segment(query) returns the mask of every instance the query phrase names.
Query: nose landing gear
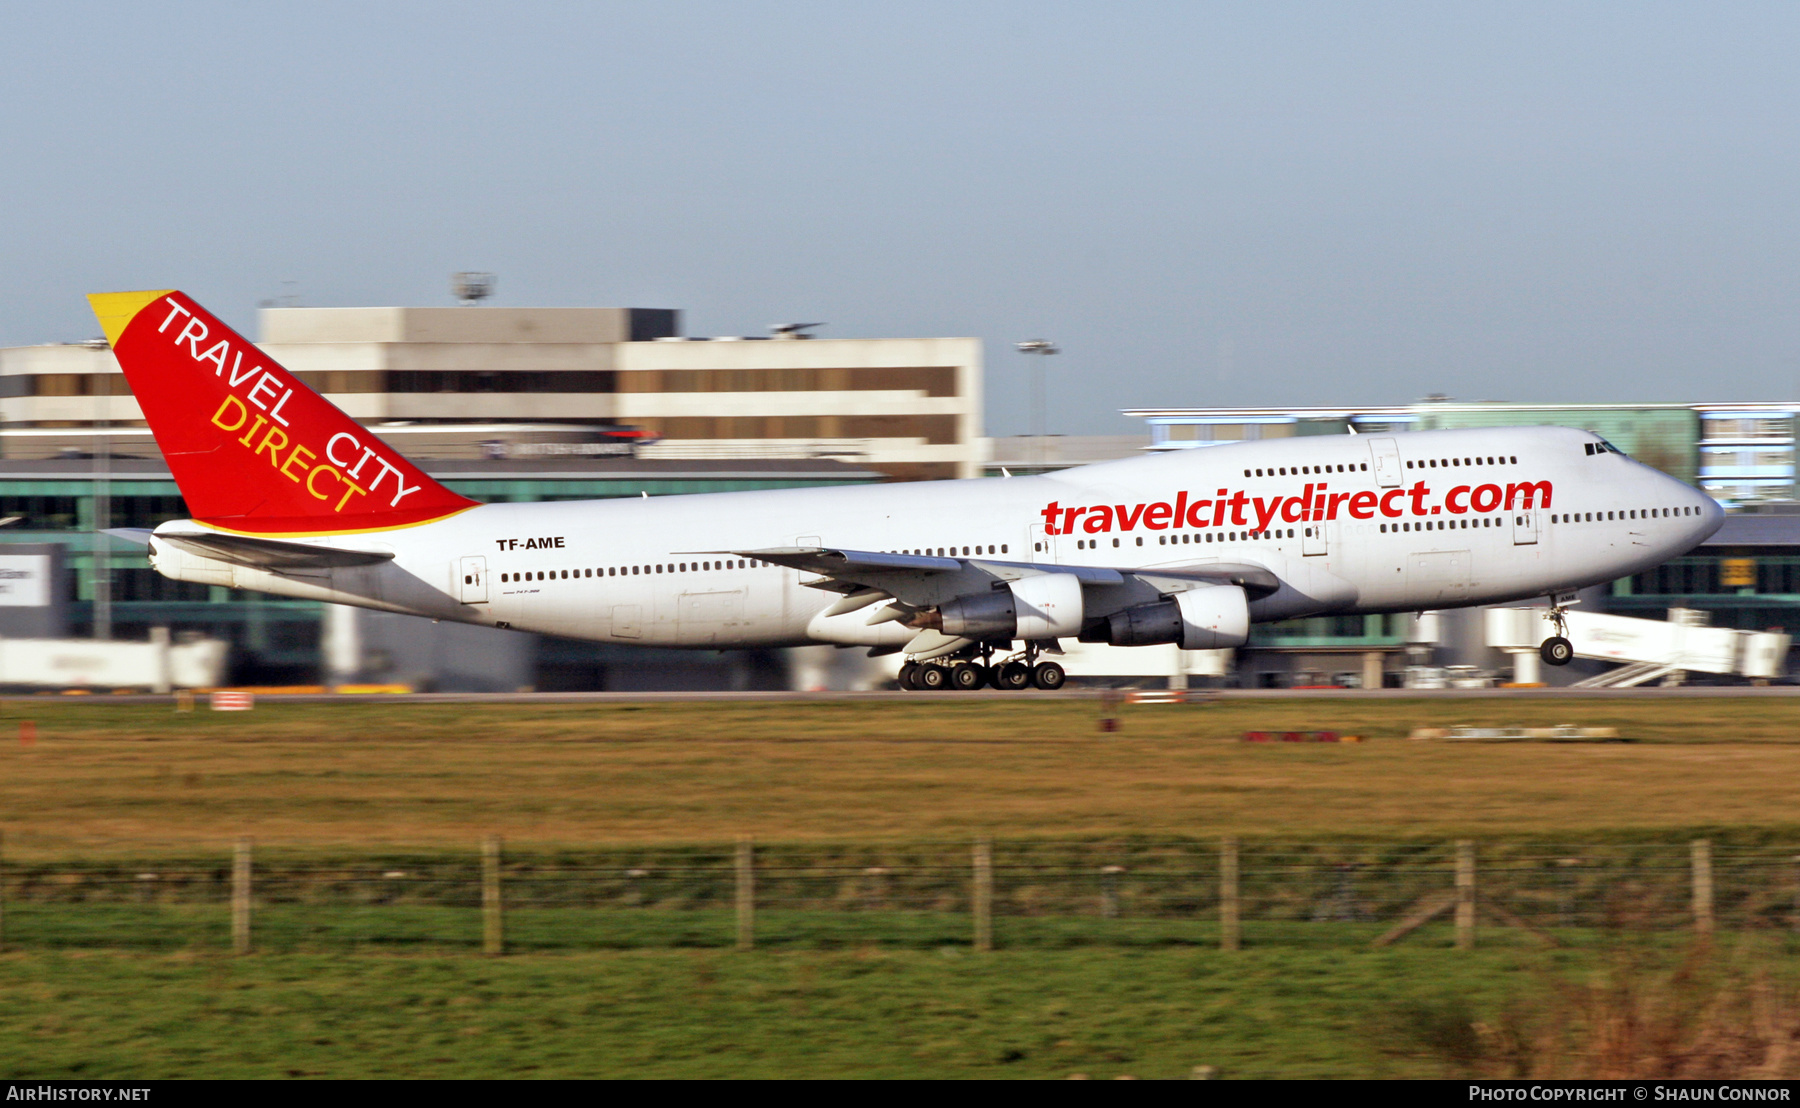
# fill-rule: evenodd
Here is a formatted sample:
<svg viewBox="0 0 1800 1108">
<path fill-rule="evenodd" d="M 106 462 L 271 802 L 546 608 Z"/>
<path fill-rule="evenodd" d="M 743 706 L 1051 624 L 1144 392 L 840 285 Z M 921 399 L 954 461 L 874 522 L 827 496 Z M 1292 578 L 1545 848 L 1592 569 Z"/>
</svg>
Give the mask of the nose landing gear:
<svg viewBox="0 0 1800 1108">
<path fill-rule="evenodd" d="M 1567 635 L 1566 608 L 1556 603 L 1554 598 L 1544 617 L 1552 623 L 1555 633 L 1540 645 L 1539 654 L 1544 663 L 1555 666 L 1562 666 L 1568 664 L 1574 656 L 1573 646 Z"/>
</svg>

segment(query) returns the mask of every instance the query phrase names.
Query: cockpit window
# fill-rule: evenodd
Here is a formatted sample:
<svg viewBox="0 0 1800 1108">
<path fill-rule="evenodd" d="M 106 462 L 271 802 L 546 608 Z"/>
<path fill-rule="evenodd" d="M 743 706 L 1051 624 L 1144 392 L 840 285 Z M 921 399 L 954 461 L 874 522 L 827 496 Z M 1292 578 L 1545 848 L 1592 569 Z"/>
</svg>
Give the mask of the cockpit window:
<svg viewBox="0 0 1800 1108">
<path fill-rule="evenodd" d="M 1586 453 L 1591 456 L 1609 452 L 1625 457 L 1629 457 L 1620 449 L 1603 438 L 1586 444 Z"/>
</svg>

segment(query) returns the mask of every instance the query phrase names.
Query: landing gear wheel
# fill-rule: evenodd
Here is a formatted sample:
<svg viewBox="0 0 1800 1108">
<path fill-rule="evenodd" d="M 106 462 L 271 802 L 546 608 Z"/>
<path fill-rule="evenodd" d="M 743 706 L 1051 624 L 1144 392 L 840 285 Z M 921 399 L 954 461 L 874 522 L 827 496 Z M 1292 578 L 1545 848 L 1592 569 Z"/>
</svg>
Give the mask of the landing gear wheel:
<svg viewBox="0 0 1800 1108">
<path fill-rule="evenodd" d="M 1547 639 L 1540 645 L 1540 658 L 1547 664 L 1554 666 L 1564 666 L 1572 660 L 1573 650 L 1571 642 L 1566 638 L 1559 635 Z"/>
<path fill-rule="evenodd" d="M 1037 689 L 1048 691 L 1055 691 L 1064 685 L 1066 677 L 1064 669 L 1056 662 L 1044 662 L 1033 667 L 1032 680 Z"/>
<path fill-rule="evenodd" d="M 1018 661 L 1012 661 L 997 669 L 994 681 L 997 688 L 1014 691 L 1025 689 L 1031 687 L 1033 676 L 1032 667 Z"/>
<path fill-rule="evenodd" d="M 926 664 L 921 666 L 914 676 L 915 688 L 926 691 L 938 691 L 946 688 L 949 678 L 949 673 L 943 666 Z"/>
<path fill-rule="evenodd" d="M 949 683 L 952 688 L 961 691 L 969 691 L 981 688 L 985 683 L 985 675 L 980 667 L 967 662 L 960 662 L 951 667 L 949 673 Z"/>
<path fill-rule="evenodd" d="M 900 689 L 906 691 L 914 691 L 919 687 L 913 682 L 919 667 L 919 663 L 908 661 L 903 664 L 898 673 L 897 680 Z"/>
</svg>

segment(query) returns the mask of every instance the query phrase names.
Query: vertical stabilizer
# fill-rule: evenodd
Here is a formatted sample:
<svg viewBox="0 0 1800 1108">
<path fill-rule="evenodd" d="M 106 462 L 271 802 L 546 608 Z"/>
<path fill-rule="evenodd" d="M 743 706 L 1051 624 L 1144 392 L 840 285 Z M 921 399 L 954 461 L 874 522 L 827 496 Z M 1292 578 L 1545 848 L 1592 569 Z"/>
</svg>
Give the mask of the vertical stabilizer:
<svg viewBox="0 0 1800 1108">
<path fill-rule="evenodd" d="M 475 502 L 449 491 L 178 290 L 94 294 L 88 298 L 194 518 L 224 529 L 256 534 L 336 533 L 390 528 L 431 521 L 475 506 Z"/>
</svg>

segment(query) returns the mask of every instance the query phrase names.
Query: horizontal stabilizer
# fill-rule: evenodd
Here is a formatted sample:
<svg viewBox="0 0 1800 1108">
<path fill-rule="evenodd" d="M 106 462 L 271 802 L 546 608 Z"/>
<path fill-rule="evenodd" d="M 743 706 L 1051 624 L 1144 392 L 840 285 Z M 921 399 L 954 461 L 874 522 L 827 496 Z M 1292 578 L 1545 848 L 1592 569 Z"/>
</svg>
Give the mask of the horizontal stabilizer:
<svg viewBox="0 0 1800 1108">
<path fill-rule="evenodd" d="M 156 540 L 198 555 L 250 567 L 275 570 L 344 568 L 377 564 L 394 558 L 393 552 L 351 550 L 280 540 L 215 533 L 164 533 L 155 535 Z"/>
<path fill-rule="evenodd" d="M 103 533 L 116 538 L 142 545 L 148 545 L 153 534 L 153 530 L 146 528 L 111 528 L 103 530 Z"/>
</svg>

